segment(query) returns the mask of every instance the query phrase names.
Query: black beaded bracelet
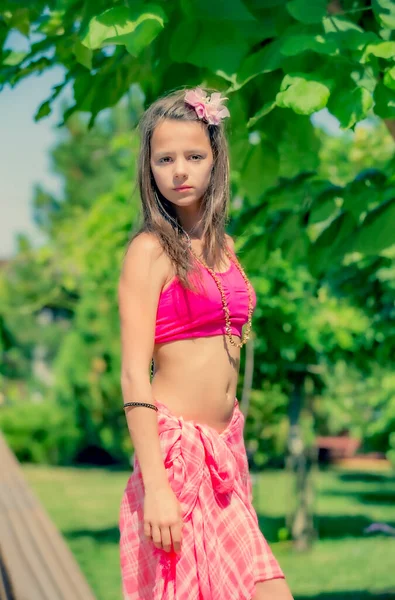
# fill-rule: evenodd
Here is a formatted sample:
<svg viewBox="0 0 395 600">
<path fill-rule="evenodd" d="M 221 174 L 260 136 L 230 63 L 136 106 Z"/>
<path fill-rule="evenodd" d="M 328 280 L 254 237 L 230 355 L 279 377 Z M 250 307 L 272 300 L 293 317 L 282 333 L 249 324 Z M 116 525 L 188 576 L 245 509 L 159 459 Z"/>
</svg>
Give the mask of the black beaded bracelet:
<svg viewBox="0 0 395 600">
<path fill-rule="evenodd" d="M 152 404 L 141 402 L 128 402 L 123 405 L 124 407 L 131 406 L 139 406 L 148 407 L 158 411 L 158 407 Z"/>
</svg>

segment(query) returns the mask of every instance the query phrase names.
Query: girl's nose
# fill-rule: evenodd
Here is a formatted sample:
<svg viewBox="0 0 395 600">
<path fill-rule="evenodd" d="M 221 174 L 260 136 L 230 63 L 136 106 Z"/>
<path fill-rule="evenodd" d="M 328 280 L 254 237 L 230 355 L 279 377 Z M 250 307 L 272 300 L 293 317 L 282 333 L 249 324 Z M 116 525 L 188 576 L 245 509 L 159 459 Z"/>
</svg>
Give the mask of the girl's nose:
<svg viewBox="0 0 395 600">
<path fill-rule="evenodd" d="M 175 163 L 174 173 L 174 177 L 177 179 L 182 179 L 187 177 L 188 176 L 186 166 L 184 162 L 177 162 L 179 163 Z"/>
</svg>

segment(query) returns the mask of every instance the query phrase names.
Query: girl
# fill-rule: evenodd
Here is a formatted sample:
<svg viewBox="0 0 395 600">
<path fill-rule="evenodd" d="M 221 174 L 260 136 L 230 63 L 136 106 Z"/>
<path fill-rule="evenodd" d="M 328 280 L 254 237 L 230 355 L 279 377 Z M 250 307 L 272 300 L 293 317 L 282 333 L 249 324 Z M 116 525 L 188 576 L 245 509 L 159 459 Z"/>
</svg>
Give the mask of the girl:
<svg viewBox="0 0 395 600">
<path fill-rule="evenodd" d="M 219 93 L 211 93 L 198 88 L 189 91 L 179 90 L 155 101 L 143 115 L 140 125 L 141 141 L 138 178 L 144 218 L 143 228 L 133 237 L 126 254 L 119 285 L 122 355 L 122 390 L 128 426 L 135 450 L 134 467 L 122 498 L 120 514 L 120 556 L 124 600 L 291 600 L 292 596 L 280 568 L 259 528 L 256 513 L 252 505 L 252 489 L 243 437 L 244 417 L 239 408 L 236 393 L 241 348 L 247 340 L 256 303 L 255 293 L 236 257 L 233 241 L 225 232 L 229 195 L 229 163 L 223 119 L 230 116 Z M 153 357 L 155 371 L 151 382 L 149 368 Z"/>
</svg>

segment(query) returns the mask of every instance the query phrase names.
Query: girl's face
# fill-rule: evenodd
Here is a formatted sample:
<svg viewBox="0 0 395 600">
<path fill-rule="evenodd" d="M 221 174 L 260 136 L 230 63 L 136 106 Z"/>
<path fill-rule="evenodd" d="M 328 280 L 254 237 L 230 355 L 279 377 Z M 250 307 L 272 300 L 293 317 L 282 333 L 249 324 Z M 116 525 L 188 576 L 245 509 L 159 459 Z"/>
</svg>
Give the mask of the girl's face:
<svg viewBox="0 0 395 600">
<path fill-rule="evenodd" d="M 155 128 L 151 140 L 151 157 L 150 162 L 152 173 L 158 188 L 162 195 L 173 204 L 180 207 L 189 206 L 200 202 L 209 184 L 213 165 L 213 155 L 208 135 L 201 123 L 166 119 Z"/>
</svg>

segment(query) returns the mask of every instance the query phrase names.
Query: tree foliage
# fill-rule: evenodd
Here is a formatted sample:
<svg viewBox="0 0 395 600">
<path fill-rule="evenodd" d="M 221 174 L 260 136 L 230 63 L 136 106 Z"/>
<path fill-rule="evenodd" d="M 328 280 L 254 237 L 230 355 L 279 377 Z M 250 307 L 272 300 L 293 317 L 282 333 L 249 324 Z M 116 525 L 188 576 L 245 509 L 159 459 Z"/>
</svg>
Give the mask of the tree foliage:
<svg viewBox="0 0 395 600">
<path fill-rule="evenodd" d="M 390 364 L 393 339 L 393 253 L 395 216 L 394 149 L 386 138 L 386 155 L 379 151 L 384 136 L 377 136 L 377 145 L 356 146 L 352 133 L 365 117 L 384 120 L 392 132 L 395 116 L 395 16 L 391 0 L 333 0 L 235 0 L 213 2 L 190 0 L 143 2 L 71 0 L 21 2 L 5 0 L 0 21 L 1 63 L 0 84 L 15 86 L 26 77 L 61 64 L 65 77 L 37 109 L 35 119 L 45 118 L 66 86 L 73 86 L 73 104 L 65 109 L 61 126 L 70 134 L 54 149 L 54 162 L 65 183 L 63 197 L 57 198 L 38 187 L 33 205 L 36 221 L 48 235 L 49 242 L 37 251 L 22 246 L 3 295 L 26 311 L 49 305 L 66 311 L 75 328 L 53 341 L 58 399 L 68 407 L 78 398 L 75 416 L 91 443 L 100 443 L 118 455 L 125 450 L 117 438 L 119 385 L 113 383 L 118 359 L 114 289 L 123 249 L 137 206 L 129 201 L 134 179 L 133 163 L 138 141 L 133 130 L 142 108 L 168 89 L 201 84 L 220 89 L 229 99 L 232 202 L 229 232 L 235 236 L 239 253 L 258 289 L 256 364 L 252 409 L 255 416 L 265 403 L 265 380 L 273 387 L 271 401 L 275 411 L 284 412 L 284 397 L 290 393 L 296 374 L 308 374 L 318 391 L 323 391 L 323 370 L 344 358 L 364 373 L 378 360 L 384 369 Z M 338 147 L 315 129 L 309 117 L 325 106 L 341 125 L 350 138 L 340 137 Z M 31 42 L 29 51 L 21 54 L 7 47 L 7 34 L 15 28 Z M 101 119 L 101 112 L 127 98 L 127 110 L 118 112 L 118 121 Z M 89 137 L 74 113 L 87 113 L 91 130 Z M 349 170 L 351 152 L 363 152 Z M 257 421 L 252 421 L 246 435 L 255 436 Z M 268 448 L 262 440 L 261 463 Z M 283 428 L 274 444 L 285 437 Z"/>
<path fill-rule="evenodd" d="M 40 72 L 56 64 L 64 66 L 65 77 L 38 109 L 36 119 L 44 118 L 50 111 L 52 104 L 67 84 L 73 85 L 74 104 L 65 110 L 64 121 L 75 111 L 89 112 L 91 126 L 101 110 L 115 105 L 135 83 L 139 85 L 147 103 L 171 88 L 202 83 L 222 90 L 228 96 L 232 120 L 230 132 L 234 190 L 244 198 L 243 208 L 273 233 L 269 239 L 295 258 L 318 257 L 312 267 L 325 272 L 328 262 L 340 262 L 347 253 L 379 254 L 393 243 L 390 226 L 395 222 L 394 188 L 391 175 L 373 180 L 365 173 L 355 185 L 340 192 L 308 175 L 318 167 L 311 147 L 319 148 L 307 117 L 326 106 L 345 129 L 353 129 L 357 123 L 372 113 L 383 119 L 395 119 L 395 30 L 392 3 L 388 0 L 375 0 L 371 5 L 361 0 L 328 1 L 288 0 L 231 0 L 227 3 L 189 0 L 145 2 L 63 0 L 56 2 L 13 2 L 3 2 L 2 30 L 4 42 L 12 28 L 28 36 L 35 32 L 40 39 L 31 43 L 29 52 L 22 54 L 3 46 L 1 84 L 15 85 L 33 72 Z M 352 201 L 356 185 L 366 190 L 373 186 L 373 194 L 361 193 L 357 206 Z M 260 250 L 263 256 L 268 250 L 262 236 Z M 299 155 L 299 164 L 289 158 L 289 152 Z M 250 225 L 246 217 L 241 223 Z"/>
</svg>

